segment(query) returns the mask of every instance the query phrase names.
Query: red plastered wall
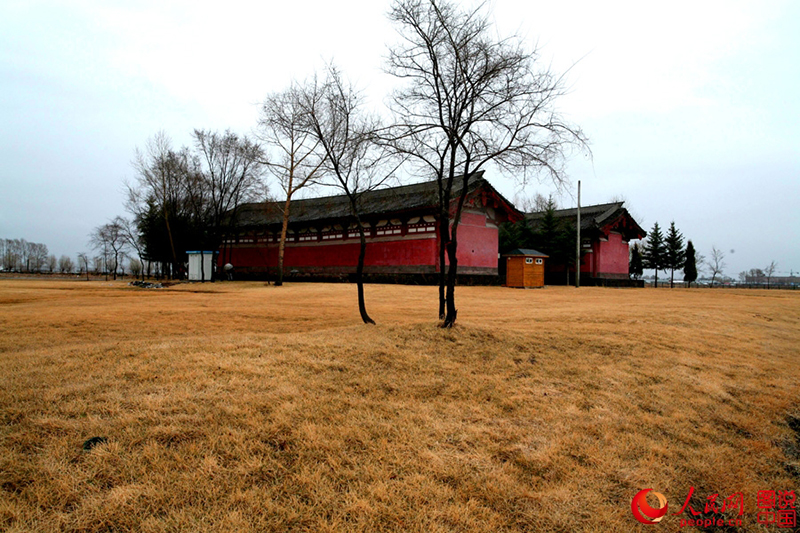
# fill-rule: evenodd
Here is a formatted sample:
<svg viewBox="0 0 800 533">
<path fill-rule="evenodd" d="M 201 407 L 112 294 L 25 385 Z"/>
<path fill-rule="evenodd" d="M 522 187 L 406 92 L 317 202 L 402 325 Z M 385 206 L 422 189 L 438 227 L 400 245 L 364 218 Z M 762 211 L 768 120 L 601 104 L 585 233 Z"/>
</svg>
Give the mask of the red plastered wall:
<svg viewBox="0 0 800 533">
<path fill-rule="evenodd" d="M 629 264 L 629 246 L 627 242 L 623 241 L 622 235 L 614 233 L 610 233 L 608 237 L 608 241 L 597 242 L 596 273 L 628 274 Z"/>
<path fill-rule="evenodd" d="M 497 227 L 487 227 L 487 220 L 485 214 L 463 212 L 457 231 L 458 247 L 457 251 L 458 265 L 466 267 L 476 267 L 497 268 L 498 264 L 499 233 Z"/>
<path fill-rule="evenodd" d="M 437 252 L 436 238 L 387 241 L 367 241 L 365 266 L 404 266 L 435 265 Z M 358 239 L 350 239 L 346 242 L 329 243 L 318 245 L 286 244 L 284 263 L 285 268 L 298 267 L 356 267 L 360 245 Z M 264 245 L 254 246 L 237 246 L 232 249 L 230 262 L 236 267 L 277 267 L 277 245 L 273 243 L 268 248 Z"/>
<path fill-rule="evenodd" d="M 469 267 L 498 268 L 498 227 L 487 227 L 487 219 L 484 214 L 464 212 L 458 228 L 458 253 L 459 266 Z M 416 239 L 406 237 L 398 240 L 382 240 L 368 239 L 365 266 L 434 266 L 438 264 L 437 238 Z M 356 267 L 360 248 L 358 238 L 322 244 L 305 244 L 287 243 L 284 261 L 285 268 L 300 267 Z M 277 243 L 263 244 L 256 245 L 235 245 L 228 251 L 220 255 L 220 267 L 223 262 L 230 262 L 236 267 L 277 267 Z"/>
</svg>

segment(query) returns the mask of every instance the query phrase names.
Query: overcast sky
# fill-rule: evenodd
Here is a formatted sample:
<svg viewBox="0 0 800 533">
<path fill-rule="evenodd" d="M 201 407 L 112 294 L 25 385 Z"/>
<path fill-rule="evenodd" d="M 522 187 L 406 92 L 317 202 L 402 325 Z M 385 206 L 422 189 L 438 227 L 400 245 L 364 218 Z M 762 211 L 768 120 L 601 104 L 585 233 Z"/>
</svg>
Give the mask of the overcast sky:
<svg viewBox="0 0 800 533">
<path fill-rule="evenodd" d="M 193 127 L 250 133 L 255 125 L 258 104 L 269 92 L 281 90 L 294 78 L 303 79 L 331 58 L 367 93 L 370 105 L 379 110 L 394 81 L 381 71 L 387 45 L 396 35 L 386 18 L 389 1 L 209 2 L 70 1 L 2 0 L 0 12 L 0 236 L 45 243 L 56 256 L 86 251 L 89 231 L 124 211 L 124 181 L 133 179 L 132 156 L 154 134 L 163 129 L 177 145 L 188 144 Z M 800 62 L 800 3 L 789 1 L 596 2 L 495 1 L 489 5 L 500 35 L 516 32 L 541 50 L 542 63 L 567 74 L 571 91 L 560 103 L 561 111 L 584 130 L 590 141 L 592 158 L 576 155 L 568 166 L 571 181 L 582 180 L 582 204 L 601 203 L 620 196 L 646 231 L 657 221 L 664 228 L 672 220 L 706 257 L 713 245 L 725 251 L 728 275 L 776 261 L 780 272 L 800 271 Z M 519 194 L 551 193 L 547 182 L 520 191 L 511 179 L 488 175 L 489 180 L 510 199 Z M 563 207 L 575 206 L 574 197 L 564 193 L 558 200 Z"/>
</svg>

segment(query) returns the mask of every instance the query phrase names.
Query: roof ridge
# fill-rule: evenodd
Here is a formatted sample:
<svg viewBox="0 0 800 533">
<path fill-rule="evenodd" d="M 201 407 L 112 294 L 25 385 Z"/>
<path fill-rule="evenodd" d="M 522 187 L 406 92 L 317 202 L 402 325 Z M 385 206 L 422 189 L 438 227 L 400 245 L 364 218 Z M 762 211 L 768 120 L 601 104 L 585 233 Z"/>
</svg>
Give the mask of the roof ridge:
<svg viewBox="0 0 800 533">
<path fill-rule="evenodd" d="M 610 206 L 608 207 L 615 206 L 619 207 L 625 202 L 607 202 L 609 203 L 595 204 L 581 206 L 581 210 L 587 210 L 594 209 L 599 207 L 603 207 Z M 577 211 L 577 206 L 575 207 L 556 209 L 555 208 L 554 213 L 557 214 L 563 213 L 571 211 Z M 524 214 L 527 215 L 538 215 L 546 213 L 546 209 L 542 211 L 532 211 Z"/>
<path fill-rule="evenodd" d="M 399 189 L 409 188 L 422 185 L 429 185 L 438 182 L 438 179 L 423 181 L 407 184 L 384 187 L 366 191 L 361 194 L 371 194 L 389 191 L 395 191 Z M 315 196 L 307 198 L 301 198 L 293 199 L 292 202 L 300 202 L 316 200 L 320 200 L 338 198 L 347 198 L 347 194 L 333 194 L 335 195 Z M 239 207 L 250 206 L 254 206 L 270 204 L 279 204 L 286 200 L 268 200 L 261 202 L 250 202 L 244 203 Z M 472 173 L 470 185 L 481 180 L 488 182 L 484 177 L 484 170 L 479 170 Z M 457 179 L 463 177 L 463 173 L 454 177 L 454 190 L 456 186 L 460 188 L 460 181 Z"/>
</svg>

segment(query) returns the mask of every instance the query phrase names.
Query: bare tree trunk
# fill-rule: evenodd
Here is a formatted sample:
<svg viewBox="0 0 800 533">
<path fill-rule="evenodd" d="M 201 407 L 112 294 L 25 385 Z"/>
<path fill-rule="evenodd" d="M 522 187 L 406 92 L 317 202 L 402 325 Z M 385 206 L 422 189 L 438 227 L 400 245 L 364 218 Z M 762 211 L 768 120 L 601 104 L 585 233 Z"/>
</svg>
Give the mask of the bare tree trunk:
<svg viewBox="0 0 800 533">
<path fill-rule="evenodd" d="M 362 320 L 366 324 L 375 324 L 374 320 L 369 317 L 366 310 L 364 294 L 363 279 L 363 272 L 366 250 L 366 239 L 364 229 L 359 217 L 357 217 L 357 222 L 359 227 L 360 241 L 360 249 L 356 275 L 357 288 L 358 292 L 358 300 L 359 310 Z"/>
<path fill-rule="evenodd" d="M 276 283 L 275 281 L 275 286 L 281 286 L 283 281 L 284 271 L 284 262 L 285 246 L 290 210 L 291 195 L 287 193 L 287 197 L 284 208 L 283 214 L 282 225 L 279 244 L 278 257 L 278 275 Z"/>
<path fill-rule="evenodd" d="M 454 325 L 457 315 L 457 310 L 455 307 L 454 298 L 455 286 L 457 274 L 457 242 L 454 234 L 447 246 L 449 265 L 446 286 L 446 315 L 442 327 L 450 328 Z"/>
<path fill-rule="evenodd" d="M 446 273 L 445 268 L 446 248 L 449 241 L 449 220 L 446 211 L 442 210 L 439 219 L 439 265 L 438 274 L 439 296 L 439 319 L 444 321 L 446 314 L 446 297 L 445 293 L 446 285 Z"/>
<path fill-rule="evenodd" d="M 465 163 L 462 187 L 457 204 L 452 226 L 450 230 L 450 239 L 447 245 L 449 263 L 446 292 L 446 315 L 442 327 L 450 328 L 455 324 L 457 313 L 454 301 L 455 286 L 457 278 L 457 232 L 461 214 L 468 191 L 468 186 L 470 161 L 468 157 Z"/>
<path fill-rule="evenodd" d="M 169 240 L 173 263 L 173 269 L 171 269 L 171 278 L 174 279 L 174 267 L 177 266 L 177 258 L 175 250 L 173 238 L 169 222 L 169 218 L 166 209 L 164 212 L 164 218 Z"/>
</svg>

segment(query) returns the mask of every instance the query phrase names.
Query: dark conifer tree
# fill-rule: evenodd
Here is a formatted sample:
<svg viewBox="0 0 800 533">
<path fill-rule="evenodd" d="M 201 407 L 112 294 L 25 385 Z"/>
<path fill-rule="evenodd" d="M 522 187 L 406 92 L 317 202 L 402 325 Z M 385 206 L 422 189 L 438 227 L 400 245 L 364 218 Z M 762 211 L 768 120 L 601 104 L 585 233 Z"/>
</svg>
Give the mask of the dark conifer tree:
<svg viewBox="0 0 800 533">
<path fill-rule="evenodd" d="M 515 249 L 520 247 L 518 233 L 519 235 L 518 223 L 506 222 L 500 225 L 498 233 L 499 249 L 500 254 L 504 254 Z"/>
<path fill-rule="evenodd" d="M 686 247 L 684 264 L 683 268 L 684 272 L 684 281 L 689 283 L 689 285 L 697 279 L 698 275 L 696 263 L 696 253 L 692 241 L 689 240 Z"/>
<path fill-rule="evenodd" d="M 537 230 L 532 236 L 533 238 L 528 248 L 533 248 L 549 255 L 553 258 L 554 256 L 558 255 L 560 235 L 562 230 L 560 222 L 555 216 L 555 205 L 552 198 L 548 201 L 546 210 Z"/>
<path fill-rule="evenodd" d="M 674 221 L 672 221 L 665 240 L 666 254 L 666 262 L 665 267 L 669 269 L 671 274 L 670 279 L 670 288 L 674 287 L 674 271 L 683 268 L 685 261 L 684 237 L 676 228 Z"/>
<path fill-rule="evenodd" d="M 631 253 L 629 265 L 629 276 L 635 279 L 640 279 L 643 273 L 643 266 L 642 249 L 639 243 L 635 243 L 631 250 Z"/>
<path fill-rule="evenodd" d="M 548 261 L 552 264 L 565 264 L 565 274 L 567 278 L 566 283 L 569 284 L 569 268 L 574 265 L 575 247 L 575 233 L 574 225 L 563 219 L 556 218 L 556 205 L 551 196 L 548 200 L 544 214 L 535 232 L 531 232 L 527 241 L 526 248 L 531 248 L 549 255 Z"/>
<path fill-rule="evenodd" d="M 666 268 L 666 247 L 663 236 L 657 221 L 650 232 L 644 245 L 643 256 L 644 267 L 655 271 L 655 287 L 657 287 L 658 279 L 658 271 Z"/>
</svg>

